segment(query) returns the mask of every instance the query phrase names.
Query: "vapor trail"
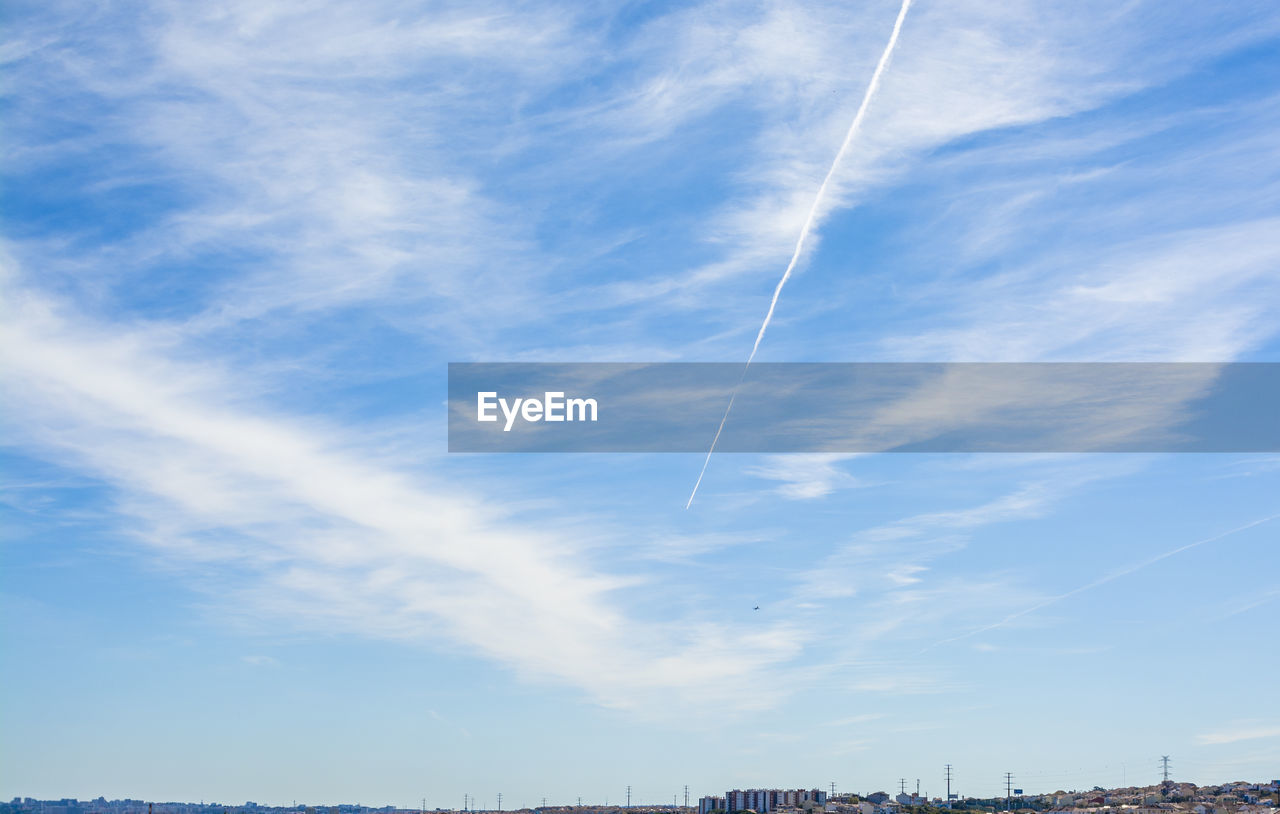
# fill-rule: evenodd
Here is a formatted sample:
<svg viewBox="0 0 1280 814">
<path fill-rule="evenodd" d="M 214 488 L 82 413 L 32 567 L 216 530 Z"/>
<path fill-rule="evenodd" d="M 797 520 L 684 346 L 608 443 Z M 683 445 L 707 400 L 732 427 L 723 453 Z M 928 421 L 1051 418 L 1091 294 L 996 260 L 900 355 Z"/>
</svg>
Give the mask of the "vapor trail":
<svg viewBox="0 0 1280 814">
<path fill-rule="evenodd" d="M 1274 514 L 1218 534 L 1189 543 L 1167 551 L 1140 562 L 1110 573 L 1064 593 L 1051 597 L 1024 609 L 1010 614 L 998 621 L 934 643 L 925 649 L 965 639 L 995 629 L 1002 627 L 1015 620 L 1084 592 L 1088 591 L 1129 575 L 1182 552 L 1215 542 L 1225 538 L 1280 518 L 1280 514 Z"/>
<path fill-rule="evenodd" d="M 813 229 L 820 208 L 832 179 L 842 159 L 860 128 L 870 103 L 877 91 L 881 78 L 895 47 L 904 21 L 912 0 L 903 0 L 890 36 L 877 64 L 864 96 L 841 145 L 817 192 L 797 240 L 795 248 L 783 275 L 776 286 L 768 309 L 743 370 L 743 374 L 734 390 L 708 452 L 697 480 L 686 504 L 686 510 L 690 507 L 705 473 L 719 437 L 724 427 L 738 390 L 742 383 L 772 319 L 781 293 L 802 254 L 805 243 Z"/>
</svg>

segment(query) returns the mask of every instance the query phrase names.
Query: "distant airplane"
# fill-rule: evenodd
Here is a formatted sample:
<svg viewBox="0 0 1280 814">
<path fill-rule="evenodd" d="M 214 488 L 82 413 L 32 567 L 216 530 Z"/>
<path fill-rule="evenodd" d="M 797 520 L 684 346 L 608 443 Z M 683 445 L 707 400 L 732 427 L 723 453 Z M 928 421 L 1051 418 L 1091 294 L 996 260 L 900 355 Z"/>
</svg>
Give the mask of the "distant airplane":
<svg viewBox="0 0 1280 814">
<path fill-rule="evenodd" d="M 760 609 L 758 605 L 754 607 L 754 610 L 758 611 Z"/>
</svg>

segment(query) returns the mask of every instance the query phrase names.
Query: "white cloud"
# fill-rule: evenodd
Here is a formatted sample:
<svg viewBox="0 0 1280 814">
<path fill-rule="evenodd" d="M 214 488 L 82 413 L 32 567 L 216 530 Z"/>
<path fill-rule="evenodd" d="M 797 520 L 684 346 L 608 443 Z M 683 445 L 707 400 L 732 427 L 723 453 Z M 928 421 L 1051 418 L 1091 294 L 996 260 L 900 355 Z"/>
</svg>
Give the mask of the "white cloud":
<svg viewBox="0 0 1280 814">
<path fill-rule="evenodd" d="M 1280 738 L 1280 726 L 1267 726 L 1250 726 L 1229 730 L 1197 735 L 1197 742 L 1208 745 L 1219 745 L 1251 740 L 1275 738 Z"/>
<path fill-rule="evenodd" d="M 671 16 L 648 32 L 666 39 L 663 62 L 698 67 L 663 77 L 660 110 L 640 105 L 627 114 L 633 125 L 660 120 L 668 130 L 676 116 L 697 117 L 747 94 L 762 120 L 752 148 L 738 169 L 740 191 L 699 230 L 702 238 L 726 249 L 721 256 L 691 271 L 612 286 L 609 295 L 627 303 L 660 296 L 669 307 L 697 304 L 705 287 L 751 273 L 771 280 L 783 266 L 818 186 L 842 138 L 883 41 L 876 38 L 892 21 L 896 3 L 859 8 L 856 20 L 845 5 L 770 6 L 761 18 L 754 18 L 735 4 L 725 2 Z M 908 20 L 883 89 L 820 214 L 856 205 L 917 164 L 929 151 L 966 135 L 1048 120 L 1086 110 L 1188 70 L 1190 63 L 1150 56 L 1149 39 L 1175 35 L 1177 26 L 1144 7 L 1003 4 L 973 2 L 921 6 Z M 1240 44 L 1241 30 L 1261 40 L 1277 22 L 1250 19 L 1251 27 L 1211 32 L 1201 27 L 1194 58 L 1202 59 Z"/>
<path fill-rule="evenodd" d="M 900 358 L 944 358 L 960 361 L 1148 361 L 1227 362 L 1258 346 L 1275 328 L 1268 316 L 1280 302 L 1280 288 L 1272 285 L 1274 268 L 1280 261 L 1280 222 L 1269 219 L 1166 233 L 1128 246 L 1108 247 L 1102 257 L 1090 256 L 1091 248 L 1082 246 L 1063 257 L 1040 258 L 1032 265 L 974 283 L 950 296 L 956 327 L 939 328 L 886 340 L 885 347 Z M 1061 269 L 1057 274 L 1045 273 L 1049 267 Z"/>
<path fill-rule="evenodd" d="M 344 447 L 340 428 L 281 419 L 237 403 L 235 382 L 209 366 L 174 362 L 152 354 L 141 336 L 110 335 L 66 323 L 39 300 L 20 295 L 6 298 L 2 340 L 8 415 L 33 445 L 106 481 L 121 494 L 121 506 L 136 515 L 146 540 L 170 567 L 189 569 L 194 580 L 249 611 L 305 627 L 437 643 L 484 656 L 529 677 L 570 683 L 607 705 L 632 708 L 656 694 L 752 707 L 767 703 L 780 691 L 759 673 L 793 659 L 805 637 L 785 623 L 740 630 L 686 620 L 677 628 L 630 618 L 612 596 L 633 580 L 592 570 L 570 542 L 503 521 L 496 507 L 440 482 L 370 464 Z"/>
<path fill-rule="evenodd" d="M 746 468 L 745 473 L 756 477 L 782 482 L 774 490 L 783 497 L 794 500 L 808 500 L 824 497 L 838 490 L 858 487 L 864 484 L 838 466 L 841 462 L 857 458 L 857 454 L 836 454 L 814 453 L 810 454 L 780 454 L 768 456 L 763 462 Z"/>
</svg>

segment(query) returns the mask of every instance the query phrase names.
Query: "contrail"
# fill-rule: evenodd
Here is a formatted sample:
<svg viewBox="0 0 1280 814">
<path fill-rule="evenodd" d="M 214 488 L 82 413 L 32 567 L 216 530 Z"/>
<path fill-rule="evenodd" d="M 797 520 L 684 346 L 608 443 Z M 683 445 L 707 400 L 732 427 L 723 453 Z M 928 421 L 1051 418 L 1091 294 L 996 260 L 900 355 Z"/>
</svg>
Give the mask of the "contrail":
<svg viewBox="0 0 1280 814">
<path fill-rule="evenodd" d="M 724 427 L 738 390 L 742 383 L 773 317 L 781 293 L 802 254 L 805 243 L 813 229 L 820 208 L 832 179 L 842 159 L 860 128 L 870 103 L 877 91 L 880 81 L 896 45 L 904 21 L 912 0 L 903 0 L 890 36 L 877 64 L 864 96 L 842 143 L 830 167 L 817 192 L 797 240 L 795 248 L 783 275 L 776 286 L 768 309 L 743 370 L 743 374 L 733 392 L 691 494 L 686 504 L 686 510 L 690 507 L 705 473 L 719 437 Z"/>
<path fill-rule="evenodd" d="M 1001 627 L 1015 620 L 1086 591 L 1093 589 L 1146 568 L 1158 562 L 1188 550 L 1211 543 L 1280 518 L 1280 514 L 1273 514 L 1227 531 L 1183 545 L 1106 575 L 1059 595 L 1051 597 L 1027 608 L 1009 615 L 998 621 L 950 638 L 941 640 L 926 648 L 922 653 L 933 647 L 961 640 Z"/>
</svg>

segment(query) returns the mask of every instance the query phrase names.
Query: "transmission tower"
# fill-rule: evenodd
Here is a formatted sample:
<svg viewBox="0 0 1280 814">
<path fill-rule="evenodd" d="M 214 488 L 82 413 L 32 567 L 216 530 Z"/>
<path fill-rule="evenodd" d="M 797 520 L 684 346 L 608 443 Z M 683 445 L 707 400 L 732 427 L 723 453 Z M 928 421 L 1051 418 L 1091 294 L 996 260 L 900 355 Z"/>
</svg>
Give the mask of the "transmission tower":
<svg viewBox="0 0 1280 814">
<path fill-rule="evenodd" d="M 1012 773 L 1005 773 L 1006 780 L 1007 794 L 1007 810 L 1011 812 L 1012 806 Z"/>
<path fill-rule="evenodd" d="M 1168 784 L 1170 780 L 1169 774 L 1170 756 L 1164 754 L 1161 758 L 1163 781 L 1164 784 Z"/>
<path fill-rule="evenodd" d="M 498 792 L 497 797 L 497 811 L 500 812 L 502 811 L 502 794 Z"/>
<path fill-rule="evenodd" d="M 687 808 L 689 807 L 689 788 L 687 784 L 684 787 L 684 807 Z"/>
<path fill-rule="evenodd" d="M 946 764 L 945 767 L 946 789 L 946 805 L 949 810 L 952 806 L 951 784 L 952 776 L 952 764 Z"/>
<path fill-rule="evenodd" d="M 629 784 L 626 788 L 626 807 L 629 808 L 631 807 L 631 787 Z"/>
</svg>

